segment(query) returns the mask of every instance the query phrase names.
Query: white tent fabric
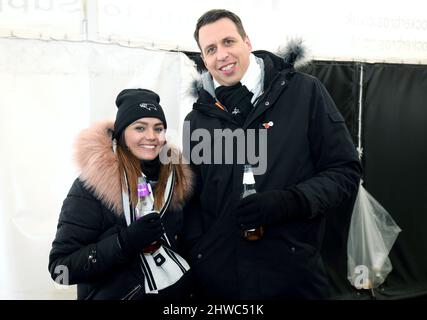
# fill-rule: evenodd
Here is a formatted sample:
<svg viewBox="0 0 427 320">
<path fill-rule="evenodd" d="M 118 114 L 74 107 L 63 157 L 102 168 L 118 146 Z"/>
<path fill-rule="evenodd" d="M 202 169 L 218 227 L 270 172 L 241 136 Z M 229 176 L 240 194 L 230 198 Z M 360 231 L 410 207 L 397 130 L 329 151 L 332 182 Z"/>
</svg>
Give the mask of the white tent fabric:
<svg viewBox="0 0 427 320">
<path fill-rule="evenodd" d="M 192 37 L 197 18 L 206 11 L 213 8 L 225 8 L 235 12 L 241 17 L 246 30 L 252 41 L 255 50 L 260 49 L 275 51 L 289 39 L 297 37 L 304 39 L 312 57 L 318 60 L 322 59 L 417 63 L 427 63 L 427 20 L 425 16 L 427 9 L 427 2 L 423 0 L 391 1 L 387 2 L 366 0 L 359 0 L 353 3 L 345 3 L 340 0 L 325 0 L 321 1 L 307 0 L 292 1 L 284 0 L 210 0 L 206 1 L 192 0 L 175 1 L 171 0 L 142 1 L 138 0 L 5 0 L 0 2 L 0 37 L 92 41 L 107 43 L 119 43 L 126 46 L 156 49 L 198 51 L 197 46 Z"/>
</svg>

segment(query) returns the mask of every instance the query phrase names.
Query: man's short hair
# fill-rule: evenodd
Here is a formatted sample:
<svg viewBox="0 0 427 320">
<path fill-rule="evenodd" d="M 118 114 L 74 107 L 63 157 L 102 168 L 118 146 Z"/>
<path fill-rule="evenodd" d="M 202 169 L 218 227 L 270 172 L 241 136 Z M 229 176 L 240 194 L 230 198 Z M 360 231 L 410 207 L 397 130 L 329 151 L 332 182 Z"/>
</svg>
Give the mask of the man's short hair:
<svg viewBox="0 0 427 320">
<path fill-rule="evenodd" d="M 236 26 L 237 30 L 239 34 L 243 39 L 247 36 L 245 31 L 241 19 L 237 15 L 230 11 L 223 9 L 212 9 L 203 14 L 197 21 L 196 28 L 194 33 L 194 37 L 200 49 L 201 49 L 199 42 L 199 32 L 200 28 L 204 26 L 215 22 L 223 18 L 227 18 L 231 20 Z"/>
</svg>

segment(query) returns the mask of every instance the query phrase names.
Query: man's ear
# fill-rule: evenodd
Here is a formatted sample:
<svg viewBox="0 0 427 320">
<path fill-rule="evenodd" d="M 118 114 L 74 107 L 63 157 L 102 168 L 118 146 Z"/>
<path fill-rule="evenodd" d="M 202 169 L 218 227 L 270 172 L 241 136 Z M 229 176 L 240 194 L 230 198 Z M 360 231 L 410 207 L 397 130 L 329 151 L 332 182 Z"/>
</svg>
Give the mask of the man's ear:
<svg viewBox="0 0 427 320">
<path fill-rule="evenodd" d="M 203 62 L 206 69 L 207 69 L 206 62 L 202 53 L 200 53 L 200 56 Z"/>
<path fill-rule="evenodd" d="M 247 46 L 249 51 L 252 52 L 252 47 L 251 42 L 248 36 L 246 36 L 244 40 L 244 42 Z"/>
</svg>

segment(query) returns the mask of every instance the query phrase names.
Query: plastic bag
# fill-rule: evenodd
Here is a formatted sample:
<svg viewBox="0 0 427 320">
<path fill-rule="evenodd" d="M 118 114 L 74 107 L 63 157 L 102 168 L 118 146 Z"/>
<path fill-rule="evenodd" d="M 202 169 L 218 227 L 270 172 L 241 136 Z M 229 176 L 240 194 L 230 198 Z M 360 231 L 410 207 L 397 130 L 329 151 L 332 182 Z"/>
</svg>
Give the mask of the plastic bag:
<svg viewBox="0 0 427 320">
<path fill-rule="evenodd" d="M 391 249 L 398 235 L 401 230 L 386 210 L 360 185 L 354 206 L 351 221 L 347 246 L 348 281 L 358 289 L 370 289 L 375 288 L 384 282 L 387 275 L 391 272 L 392 268 L 391 262 L 388 256 Z"/>
</svg>

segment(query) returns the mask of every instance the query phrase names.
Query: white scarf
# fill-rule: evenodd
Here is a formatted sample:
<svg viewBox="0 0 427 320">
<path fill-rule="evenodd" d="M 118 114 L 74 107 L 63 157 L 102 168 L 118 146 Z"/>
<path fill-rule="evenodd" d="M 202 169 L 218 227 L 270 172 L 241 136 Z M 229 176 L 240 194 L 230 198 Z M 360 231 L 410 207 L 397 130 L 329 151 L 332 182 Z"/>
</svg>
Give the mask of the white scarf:
<svg viewBox="0 0 427 320">
<path fill-rule="evenodd" d="M 153 253 L 148 253 L 140 254 L 141 262 L 141 269 L 144 275 L 145 293 L 158 293 L 158 291 L 170 286 L 177 282 L 182 276 L 186 272 L 190 269 L 189 265 L 182 257 L 171 249 L 170 242 L 165 232 L 161 238 L 162 244 L 158 250 Z M 159 214 L 162 218 L 171 201 L 173 192 L 175 177 L 173 169 L 168 178 L 164 198 L 164 204 Z M 122 190 L 122 198 L 124 211 L 127 224 L 128 226 L 134 219 L 134 208 L 131 208 L 128 192 L 127 190 Z M 125 176 L 126 186 L 127 184 L 127 180 Z M 152 208 L 147 208 L 148 210 L 152 210 Z"/>
</svg>

